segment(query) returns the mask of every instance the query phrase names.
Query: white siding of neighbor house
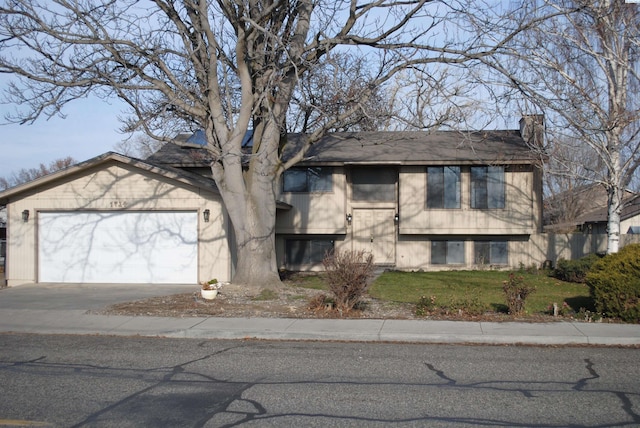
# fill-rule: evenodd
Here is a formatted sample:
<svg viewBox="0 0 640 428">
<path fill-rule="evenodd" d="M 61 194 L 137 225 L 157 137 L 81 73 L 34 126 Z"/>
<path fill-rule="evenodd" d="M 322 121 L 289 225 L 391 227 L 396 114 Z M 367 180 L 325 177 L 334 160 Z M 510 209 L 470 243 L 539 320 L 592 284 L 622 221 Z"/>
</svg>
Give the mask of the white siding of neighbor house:
<svg viewBox="0 0 640 428">
<path fill-rule="evenodd" d="M 621 233 L 626 234 L 629 229 L 629 228 L 633 226 L 636 227 L 640 227 L 640 214 L 637 215 L 629 218 L 622 221 L 621 220 L 621 225 L 620 229 Z"/>
<path fill-rule="evenodd" d="M 75 210 L 108 211 L 185 210 L 198 212 L 198 280 L 203 281 L 215 278 L 226 282 L 231 278 L 231 259 L 228 240 L 228 220 L 220 198 L 216 193 L 198 189 L 174 180 L 118 162 L 112 162 L 107 165 L 103 164 L 91 169 L 83 170 L 72 176 L 65 176 L 58 181 L 40 186 L 34 191 L 12 199 L 8 205 L 8 215 L 7 282 L 9 286 L 37 282 L 37 216 L 40 211 L 71 211 Z M 211 217 L 209 223 L 204 223 L 202 212 L 206 209 L 210 209 Z M 24 223 L 21 217 L 24 209 L 31 211 L 29 221 Z"/>
</svg>

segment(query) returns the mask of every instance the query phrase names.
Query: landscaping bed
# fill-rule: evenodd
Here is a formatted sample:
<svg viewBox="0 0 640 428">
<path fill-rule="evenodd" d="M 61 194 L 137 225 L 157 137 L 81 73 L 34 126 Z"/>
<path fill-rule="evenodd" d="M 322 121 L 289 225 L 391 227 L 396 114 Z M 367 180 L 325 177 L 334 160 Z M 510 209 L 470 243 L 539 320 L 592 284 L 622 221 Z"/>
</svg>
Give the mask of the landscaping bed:
<svg viewBox="0 0 640 428">
<path fill-rule="evenodd" d="M 243 317 L 405 319 L 432 319 L 439 320 L 548 322 L 577 319 L 586 320 L 580 314 L 580 308 L 590 304 L 589 290 L 582 284 L 565 283 L 541 274 L 521 273 L 537 288 L 526 305 L 527 309 L 524 314 L 512 315 L 507 313 L 504 297 L 501 293 L 502 282 L 508 278 L 509 272 L 486 271 L 470 272 L 386 272 L 376 279 L 368 292 L 354 310 L 344 313 L 338 312 L 329 305 L 310 305 L 322 295 L 330 297 L 321 275 L 292 274 L 284 278 L 282 286 L 263 290 L 230 285 L 224 285 L 215 300 L 205 300 L 201 298 L 197 289 L 189 293 L 158 297 L 113 305 L 103 310 L 103 314 L 178 317 Z M 550 309 L 555 301 L 561 313 L 554 317 Z M 433 306 L 420 309 L 420 302 L 434 302 Z"/>
</svg>

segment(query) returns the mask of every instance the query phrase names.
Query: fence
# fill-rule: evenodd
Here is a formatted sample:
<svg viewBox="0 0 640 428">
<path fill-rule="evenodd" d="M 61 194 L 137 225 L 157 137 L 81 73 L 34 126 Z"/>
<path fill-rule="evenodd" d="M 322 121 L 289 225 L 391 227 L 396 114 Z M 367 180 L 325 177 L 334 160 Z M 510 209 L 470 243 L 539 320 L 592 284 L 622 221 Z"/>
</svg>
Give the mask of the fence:
<svg viewBox="0 0 640 428">
<path fill-rule="evenodd" d="M 605 253 L 607 248 L 607 234 L 559 233 L 545 233 L 538 235 L 532 235 L 530 242 L 530 252 L 531 264 L 540 264 L 549 259 L 554 264 L 560 259 L 578 259 L 592 253 Z M 633 243 L 640 243 L 640 235 L 628 234 L 622 234 L 620 241 L 620 248 Z"/>
</svg>

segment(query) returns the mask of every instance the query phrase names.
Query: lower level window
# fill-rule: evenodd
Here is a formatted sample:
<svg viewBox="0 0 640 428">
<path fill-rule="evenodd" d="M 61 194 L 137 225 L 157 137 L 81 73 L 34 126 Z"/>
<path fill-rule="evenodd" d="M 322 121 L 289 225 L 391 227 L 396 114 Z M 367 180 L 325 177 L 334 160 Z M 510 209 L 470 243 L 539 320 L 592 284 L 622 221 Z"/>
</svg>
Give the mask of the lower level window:
<svg viewBox="0 0 640 428">
<path fill-rule="evenodd" d="M 474 258 L 476 264 L 481 264 L 504 265 L 508 264 L 508 245 L 507 241 L 476 241 L 474 244 Z"/>
<path fill-rule="evenodd" d="M 464 241 L 446 241 L 431 241 L 431 264 L 464 264 Z"/>
<path fill-rule="evenodd" d="M 286 241 L 286 250 L 287 264 L 292 265 L 299 265 L 318 264 L 322 262 L 325 256 L 333 250 L 335 241 L 326 239 L 291 239 Z"/>
</svg>

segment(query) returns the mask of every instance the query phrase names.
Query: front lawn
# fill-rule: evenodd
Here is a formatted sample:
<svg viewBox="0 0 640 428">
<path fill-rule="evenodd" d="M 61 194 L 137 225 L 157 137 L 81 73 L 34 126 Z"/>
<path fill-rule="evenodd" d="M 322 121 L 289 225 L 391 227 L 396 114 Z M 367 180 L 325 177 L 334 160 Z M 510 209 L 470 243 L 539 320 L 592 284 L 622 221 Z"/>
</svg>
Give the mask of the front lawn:
<svg viewBox="0 0 640 428">
<path fill-rule="evenodd" d="M 372 297 L 383 300 L 408 303 L 418 303 L 423 297 L 440 306 L 450 306 L 459 307 L 461 302 L 484 307 L 489 311 L 506 312 L 507 308 L 502 285 L 509 277 L 509 271 L 454 271 L 432 272 L 407 272 L 389 271 L 378 277 L 369 289 L 369 293 Z M 528 314 L 548 313 L 549 308 L 555 301 L 561 309 L 564 302 L 577 313 L 583 308 L 593 312 L 593 303 L 586 285 L 560 281 L 541 272 L 530 273 L 525 271 L 516 271 L 516 275 L 522 275 L 526 284 L 535 287 L 536 291 L 527 298 L 525 308 Z"/>
</svg>

